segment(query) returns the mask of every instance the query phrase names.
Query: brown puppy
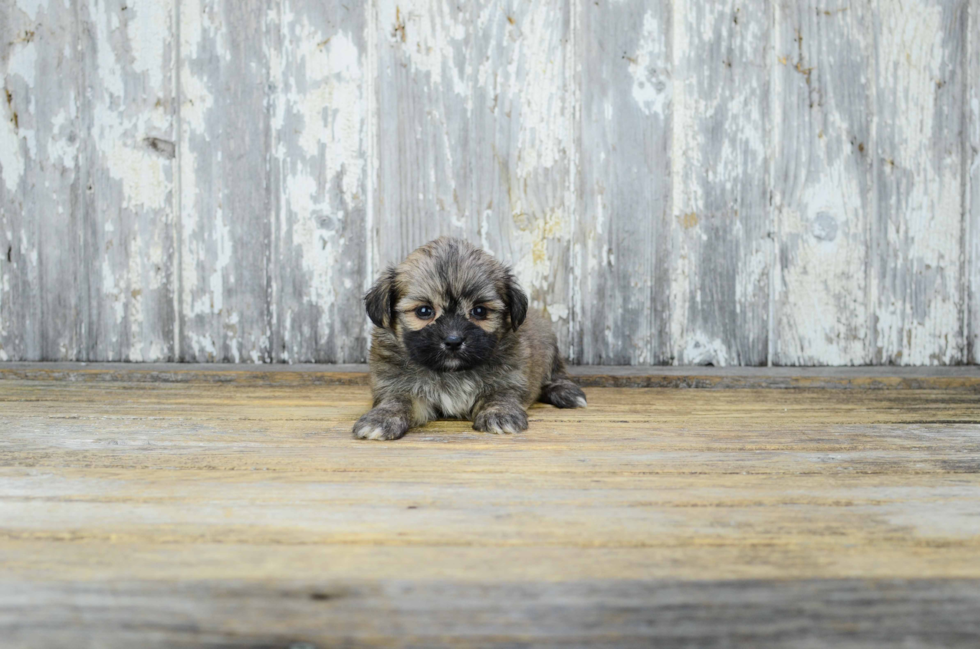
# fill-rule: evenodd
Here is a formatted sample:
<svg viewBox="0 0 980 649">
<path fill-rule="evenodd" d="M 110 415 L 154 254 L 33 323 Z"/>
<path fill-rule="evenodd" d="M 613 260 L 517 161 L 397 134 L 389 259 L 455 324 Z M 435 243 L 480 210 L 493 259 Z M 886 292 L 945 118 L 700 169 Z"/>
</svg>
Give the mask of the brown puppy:
<svg viewBox="0 0 980 649">
<path fill-rule="evenodd" d="M 365 297 L 367 312 L 374 324 L 370 357 L 374 408 L 359 419 L 352 430 L 356 438 L 389 440 L 401 438 L 409 428 L 440 417 L 471 419 L 477 431 L 513 434 L 528 428 L 526 408 L 538 400 L 563 408 L 586 407 L 585 393 L 568 378 L 550 324 L 540 314 L 528 310 L 528 301 L 509 269 L 485 252 L 462 240 L 443 237 L 418 248 L 397 267 L 389 267 Z"/>
</svg>

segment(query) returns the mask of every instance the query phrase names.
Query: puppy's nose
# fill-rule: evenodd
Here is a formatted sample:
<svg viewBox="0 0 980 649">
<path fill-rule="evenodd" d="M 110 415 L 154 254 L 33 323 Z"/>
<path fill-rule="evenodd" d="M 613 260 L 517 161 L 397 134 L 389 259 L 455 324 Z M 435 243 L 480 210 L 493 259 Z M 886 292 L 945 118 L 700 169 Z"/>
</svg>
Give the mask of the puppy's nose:
<svg viewBox="0 0 980 649">
<path fill-rule="evenodd" d="M 444 344 L 448 349 L 455 350 L 459 349 L 462 346 L 464 339 L 460 334 L 456 333 L 451 333 L 444 338 Z"/>
</svg>

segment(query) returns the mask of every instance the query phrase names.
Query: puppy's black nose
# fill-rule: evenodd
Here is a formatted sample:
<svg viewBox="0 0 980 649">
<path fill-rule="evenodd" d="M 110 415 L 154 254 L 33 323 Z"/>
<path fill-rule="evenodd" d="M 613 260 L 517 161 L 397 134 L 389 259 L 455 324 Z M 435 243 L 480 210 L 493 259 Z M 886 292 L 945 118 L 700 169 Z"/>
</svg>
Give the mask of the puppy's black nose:
<svg viewBox="0 0 980 649">
<path fill-rule="evenodd" d="M 451 333 L 444 338 L 444 344 L 448 349 L 453 350 L 458 350 L 462 345 L 464 341 L 463 337 L 457 333 Z"/>
</svg>

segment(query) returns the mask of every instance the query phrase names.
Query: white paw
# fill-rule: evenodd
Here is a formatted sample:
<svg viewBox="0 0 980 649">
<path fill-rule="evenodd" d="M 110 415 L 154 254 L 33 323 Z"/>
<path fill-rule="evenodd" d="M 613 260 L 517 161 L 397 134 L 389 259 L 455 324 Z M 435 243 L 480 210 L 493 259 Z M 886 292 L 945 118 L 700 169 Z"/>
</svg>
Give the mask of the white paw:
<svg viewBox="0 0 980 649">
<path fill-rule="evenodd" d="M 408 429 L 408 422 L 404 417 L 393 415 L 381 410 L 375 409 L 360 418 L 353 427 L 353 436 L 358 439 L 379 440 L 393 440 L 401 438 Z"/>
<path fill-rule="evenodd" d="M 502 423 L 489 423 L 484 431 L 487 432 L 497 434 L 515 434 L 522 431 L 513 425 Z"/>
<path fill-rule="evenodd" d="M 380 440 L 385 439 L 385 432 L 383 428 L 378 426 L 367 426 L 356 430 L 355 429 L 355 434 L 359 439 Z"/>
<path fill-rule="evenodd" d="M 523 409 L 517 408 L 511 410 L 493 410 L 479 414 L 474 422 L 474 429 L 479 431 L 500 434 L 513 434 L 522 432 L 528 428 L 527 416 Z"/>
</svg>

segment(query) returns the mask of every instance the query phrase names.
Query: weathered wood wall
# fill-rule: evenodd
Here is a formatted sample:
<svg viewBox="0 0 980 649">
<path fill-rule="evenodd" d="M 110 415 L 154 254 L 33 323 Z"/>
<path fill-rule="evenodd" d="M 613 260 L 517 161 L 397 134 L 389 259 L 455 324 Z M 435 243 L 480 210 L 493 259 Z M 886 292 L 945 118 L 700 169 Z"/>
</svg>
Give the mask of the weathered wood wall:
<svg viewBox="0 0 980 649">
<path fill-rule="evenodd" d="M 568 356 L 578 363 L 775 364 L 941 364 L 977 362 L 980 326 L 980 0 L 531 1 L 341 0 L 0 0 L 0 360 L 354 362 L 365 358 L 368 328 L 359 298 L 380 268 L 440 233 L 468 237 L 514 265 L 535 304 L 548 310 Z"/>
</svg>

